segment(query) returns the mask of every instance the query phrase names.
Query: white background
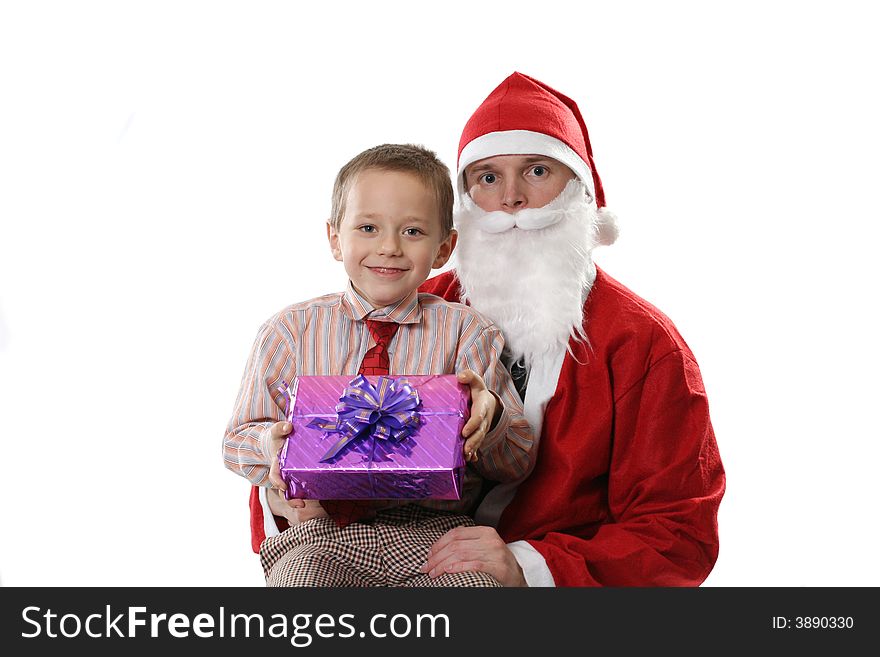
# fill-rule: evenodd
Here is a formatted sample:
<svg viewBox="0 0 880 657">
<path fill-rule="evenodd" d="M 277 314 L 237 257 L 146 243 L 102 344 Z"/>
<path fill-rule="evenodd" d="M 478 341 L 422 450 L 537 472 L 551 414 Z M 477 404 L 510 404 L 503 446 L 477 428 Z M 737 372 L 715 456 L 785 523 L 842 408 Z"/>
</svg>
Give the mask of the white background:
<svg viewBox="0 0 880 657">
<path fill-rule="evenodd" d="M 754 2 L 573 3 L 493 2 L 234 3 L 222 2 L 4 2 L 0 11 L 0 497 L 0 582 L 6 585 L 263 585 L 260 567 L 249 546 L 246 482 L 223 468 L 220 443 L 252 341 L 262 320 L 289 303 L 342 288 L 343 268 L 330 257 L 323 234 L 332 181 L 338 167 L 363 148 L 384 142 L 422 142 L 453 168 L 460 129 L 481 100 L 514 69 L 536 77 L 577 100 L 586 119 L 610 207 L 620 216 L 619 243 L 596 253 L 601 267 L 672 317 L 700 361 L 729 486 L 720 511 L 721 554 L 706 586 L 880 585 L 877 539 L 877 297 L 878 45 L 867 2 Z"/>
</svg>

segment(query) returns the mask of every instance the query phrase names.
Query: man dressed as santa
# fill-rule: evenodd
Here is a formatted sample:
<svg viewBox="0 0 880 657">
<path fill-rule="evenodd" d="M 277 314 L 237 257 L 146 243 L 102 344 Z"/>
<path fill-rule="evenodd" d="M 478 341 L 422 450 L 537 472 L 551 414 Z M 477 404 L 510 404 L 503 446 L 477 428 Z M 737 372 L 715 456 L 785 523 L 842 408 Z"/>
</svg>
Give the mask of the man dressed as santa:
<svg viewBox="0 0 880 657">
<path fill-rule="evenodd" d="M 490 573 L 505 586 L 696 586 L 708 576 L 718 555 L 717 511 L 726 485 L 699 368 L 691 351 L 668 317 L 594 266 L 591 254 L 596 245 L 611 244 L 618 236 L 613 215 L 606 211 L 604 192 L 593 159 L 587 130 L 576 103 L 539 81 L 515 72 L 490 94 L 466 124 L 459 144 L 458 181 L 460 208 L 455 221 L 459 237 L 456 269 L 427 281 L 420 290 L 471 304 L 502 328 L 506 342 L 504 358 L 524 399 L 525 413 L 540 441 L 533 471 L 517 484 L 499 485 L 489 491 L 477 512 L 478 527 L 452 529 L 433 546 L 424 570 L 432 576 L 471 569 Z"/>
</svg>

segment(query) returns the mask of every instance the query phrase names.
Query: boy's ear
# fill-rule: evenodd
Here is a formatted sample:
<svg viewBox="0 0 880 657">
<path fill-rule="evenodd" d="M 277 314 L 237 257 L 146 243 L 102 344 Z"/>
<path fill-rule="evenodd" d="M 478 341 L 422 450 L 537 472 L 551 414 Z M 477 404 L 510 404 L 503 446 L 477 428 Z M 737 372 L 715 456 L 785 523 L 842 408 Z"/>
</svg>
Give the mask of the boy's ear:
<svg viewBox="0 0 880 657">
<path fill-rule="evenodd" d="M 339 237 L 337 232 L 328 220 L 326 227 L 327 229 L 327 235 L 331 250 L 331 252 L 335 260 L 339 261 L 343 261 L 341 249 L 339 243 Z"/>
<path fill-rule="evenodd" d="M 435 269 L 442 267 L 446 264 L 454 250 L 457 243 L 457 231 L 452 229 L 446 239 L 441 243 L 436 257 L 432 264 L 432 268 Z"/>
</svg>

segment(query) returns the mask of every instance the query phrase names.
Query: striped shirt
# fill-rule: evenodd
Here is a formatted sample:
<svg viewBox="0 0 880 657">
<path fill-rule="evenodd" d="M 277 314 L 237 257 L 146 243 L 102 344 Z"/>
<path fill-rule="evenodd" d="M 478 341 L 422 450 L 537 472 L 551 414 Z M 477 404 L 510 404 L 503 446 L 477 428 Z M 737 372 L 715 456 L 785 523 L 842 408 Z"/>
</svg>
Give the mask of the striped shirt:
<svg viewBox="0 0 880 657">
<path fill-rule="evenodd" d="M 287 307 L 262 324 L 252 348 L 224 440 L 223 455 L 226 467 L 257 485 L 268 486 L 269 464 L 272 458 L 268 427 L 284 419 L 284 398 L 277 388 L 298 375 L 356 375 L 366 352 L 375 344 L 364 320 L 394 321 L 400 325 L 389 345 L 390 375 L 451 374 L 469 368 L 480 375 L 488 388 L 500 396 L 504 406 L 500 419 L 481 444 L 479 462 L 467 464 L 461 500 L 426 500 L 419 503 L 451 511 L 470 511 L 480 492 L 480 476 L 493 481 L 515 481 L 527 472 L 534 437 L 523 415 L 522 403 L 500 358 L 504 342 L 499 328 L 470 307 L 416 291 L 395 304 L 380 309 L 372 307 L 350 284 L 345 292 L 331 294 Z"/>
</svg>

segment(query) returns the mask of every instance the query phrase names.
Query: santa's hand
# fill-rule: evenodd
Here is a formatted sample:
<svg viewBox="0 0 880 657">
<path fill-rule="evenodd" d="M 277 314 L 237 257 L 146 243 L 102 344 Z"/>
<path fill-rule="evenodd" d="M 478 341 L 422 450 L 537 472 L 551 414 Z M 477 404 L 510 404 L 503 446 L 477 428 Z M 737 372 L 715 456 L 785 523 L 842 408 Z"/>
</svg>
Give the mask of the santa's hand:
<svg viewBox="0 0 880 657">
<path fill-rule="evenodd" d="M 276 489 L 271 489 L 267 491 L 267 499 L 273 514 L 283 517 L 287 520 L 290 525 L 298 524 L 310 519 L 318 517 L 327 517 L 327 513 L 317 500 L 308 500 L 298 499 L 286 500 L 283 492 Z"/>
<path fill-rule="evenodd" d="M 479 526 L 454 528 L 445 534 L 429 549 L 427 562 L 419 569 L 434 579 L 445 573 L 453 573 L 469 571 L 483 572 L 492 576 L 503 586 L 527 586 L 521 567 L 494 528 Z"/>
<path fill-rule="evenodd" d="M 470 417 L 462 430 L 462 435 L 466 440 L 464 447 L 466 460 L 474 462 L 478 460 L 478 450 L 486 435 L 500 418 L 502 407 L 501 402 L 495 394 L 488 390 L 482 378 L 474 370 L 466 369 L 458 373 L 458 382 L 469 385 L 471 394 L 471 402 Z"/>
<path fill-rule="evenodd" d="M 300 500 L 303 504 L 302 508 L 293 509 L 293 513 L 294 517 L 291 524 L 298 524 L 316 518 L 325 517 L 329 517 L 328 512 L 324 509 L 319 500 Z"/>
</svg>

